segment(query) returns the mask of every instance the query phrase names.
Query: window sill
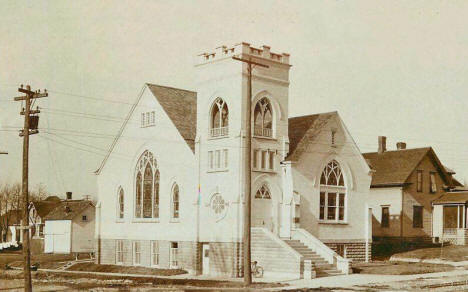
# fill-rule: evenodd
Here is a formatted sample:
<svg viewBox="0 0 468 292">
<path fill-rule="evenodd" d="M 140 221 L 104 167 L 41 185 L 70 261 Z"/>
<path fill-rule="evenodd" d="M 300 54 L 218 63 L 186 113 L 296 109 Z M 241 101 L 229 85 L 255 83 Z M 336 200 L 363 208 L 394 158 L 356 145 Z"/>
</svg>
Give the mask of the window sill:
<svg viewBox="0 0 468 292">
<path fill-rule="evenodd" d="M 344 221 L 333 221 L 323 220 L 319 220 L 318 222 L 319 224 L 336 225 L 349 225 L 348 222 Z"/>
<path fill-rule="evenodd" d="M 133 218 L 132 223 L 158 223 L 160 222 L 159 218 Z"/>
<path fill-rule="evenodd" d="M 224 135 L 222 136 L 210 136 L 209 135 L 208 140 L 215 140 L 220 139 L 227 138 L 230 136 L 228 135 Z"/>
<path fill-rule="evenodd" d="M 170 223 L 180 223 L 180 219 L 178 218 L 171 218 L 169 222 Z"/>
<path fill-rule="evenodd" d="M 263 169 L 252 169 L 252 171 L 256 172 L 271 173 L 276 173 L 276 172 L 275 170 Z"/>
<path fill-rule="evenodd" d="M 148 125 L 144 125 L 140 126 L 140 128 L 144 128 L 153 127 L 156 125 L 154 124 L 150 124 Z"/>
<path fill-rule="evenodd" d="M 255 138 L 269 140 L 275 141 L 278 140 L 274 137 L 271 137 L 263 136 L 252 135 L 253 138 Z"/>
<path fill-rule="evenodd" d="M 125 221 L 123 218 L 121 219 L 116 219 L 115 222 L 118 223 L 124 223 Z"/>
<path fill-rule="evenodd" d="M 228 169 L 210 169 L 212 170 L 208 170 L 207 173 L 212 173 L 223 172 L 227 172 L 230 170 Z"/>
</svg>

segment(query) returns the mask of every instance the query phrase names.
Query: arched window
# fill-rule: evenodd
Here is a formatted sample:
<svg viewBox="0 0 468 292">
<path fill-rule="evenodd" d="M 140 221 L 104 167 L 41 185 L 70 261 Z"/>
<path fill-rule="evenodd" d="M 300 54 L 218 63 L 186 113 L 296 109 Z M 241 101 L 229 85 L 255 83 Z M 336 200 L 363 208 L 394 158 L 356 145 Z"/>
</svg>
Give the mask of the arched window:
<svg viewBox="0 0 468 292">
<path fill-rule="evenodd" d="M 257 191 L 255 195 L 255 198 L 258 199 L 271 199 L 271 197 L 269 189 L 264 185 L 262 185 Z"/>
<path fill-rule="evenodd" d="M 171 204 L 171 215 L 173 219 L 178 219 L 179 217 L 179 188 L 177 184 L 175 184 L 172 189 Z"/>
<path fill-rule="evenodd" d="M 151 152 L 145 151 L 142 155 L 137 163 L 136 169 L 135 190 L 135 218 L 159 218 L 159 172 L 156 160 Z"/>
<path fill-rule="evenodd" d="M 122 188 L 120 187 L 118 191 L 118 207 L 117 205 L 118 211 L 118 217 L 119 219 L 123 219 L 124 217 L 124 192 Z"/>
<path fill-rule="evenodd" d="M 344 178 L 340 166 L 337 161 L 333 160 L 326 165 L 321 175 L 320 182 L 320 208 L 319 219 L 327 221 L 345 221 L 345 210 L 346 188 L 344 182 Z"/>
<path fill-rule="evenodd" d="M 211 115 L 211 136 L 215 137 L 228 136 L 228 125 L 229 113 L 227 105 L 225 101 L 221 98 L 217 98 L 212 106 Z"/>
<path fill-rule="evenodd" d="M 255 107 L 254 112 L 254 135 L 262 137 L 272 137 L 273 133 L 273 117 L 271 104 L 268 99 L 265 97 L 258 101 Z"/>
</svg>

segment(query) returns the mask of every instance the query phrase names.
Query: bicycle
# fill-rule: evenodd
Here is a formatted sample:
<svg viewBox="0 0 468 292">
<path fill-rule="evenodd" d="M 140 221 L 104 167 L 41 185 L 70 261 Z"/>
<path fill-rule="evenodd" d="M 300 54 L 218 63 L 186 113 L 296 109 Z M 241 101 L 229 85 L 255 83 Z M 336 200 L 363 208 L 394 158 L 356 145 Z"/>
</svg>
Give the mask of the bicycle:
<svg viewBox="0 0 468 292">
<path fill-rule="evenodd" d="M 253 276 L 253 277 L 258 278 L 263 277 L 263 273 L 264 273 L 263 267 L 259 266 L 257 261 L 253 261 L 251 264 L 251 272 Z"/>
</svg>

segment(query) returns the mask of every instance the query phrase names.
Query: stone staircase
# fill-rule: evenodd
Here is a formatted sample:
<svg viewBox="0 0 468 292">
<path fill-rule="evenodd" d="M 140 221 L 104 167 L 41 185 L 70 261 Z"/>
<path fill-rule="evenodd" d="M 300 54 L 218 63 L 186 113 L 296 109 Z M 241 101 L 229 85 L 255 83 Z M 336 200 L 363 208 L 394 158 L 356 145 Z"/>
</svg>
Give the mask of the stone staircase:
<svg viewBox="0 0 468 292">
<path fill-rule="evenodd" d="M 284 240 L 285 244 L 286 243 L 296 251 L 302 256 L 302 261 L 306 260 L 310 260 L 315 271 L 317 277 L 325 277 L 330 276 L 343 275 L 343 272 L 337 269 L 336 265 L 331 264 L 322 257 L 298 240 Z"/>
</svg>

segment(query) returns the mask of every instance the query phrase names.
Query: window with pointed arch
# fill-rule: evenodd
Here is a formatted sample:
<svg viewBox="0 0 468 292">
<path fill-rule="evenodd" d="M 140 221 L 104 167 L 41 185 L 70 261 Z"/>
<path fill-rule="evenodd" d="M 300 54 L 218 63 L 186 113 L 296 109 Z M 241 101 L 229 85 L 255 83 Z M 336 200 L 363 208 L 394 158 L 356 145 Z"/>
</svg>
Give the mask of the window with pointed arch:
<svg viewBox="0 0 468 292">
<path fill-rule="evenodd" d="M 146 150 L 141 156 L 136 165 L 135 188 L 135 212 L 134 214 L 135 218 L 159 218 L 159 187 L 160 183 L 159 181 L 160 177 L 157 162 L 152 153 Z"/>
<path fill-rule="evenodd" d="M 255 199 L 271 199 L 270 191 L 266 185 L 262 185 L 257 191 L 255 195 Z"/>
<path fill-rule="evenodd" d="M 273 113 L 271 104 L 268 98 L 264 97 L 259 100 L 255 106 L 254 113 L 254 135 L 260 137 L 267 137 L 271 138 L 273 135 Z"/>
<path fill-rule="evenodd" d="M 324 221 L 345 222 L 345 210 L 346 188 L 342 171 L 338 162 L 332 159 L 326 166 L 321 174 L 320 183 L 320 208 L 319 219 Z"/>
<path fill-rule="evenodd" d="M 179 198 L 180 200 L 179 188 L 178 184 L 174 184 L 173 189 L 172 187 L 171 204 L 171 218 L 176 220 L 179 219 L 180 212 L 179 211 Z"/>
<path fill-rule="evenodd" d="M 118 192 L 118 206 L 117 204 L 118 211 L 117 213 L 118 219 L 123 219 L 124 217 L 124 192 L 122 188 L 123 187 L 119 187 Z"/>
<path fill-rule="evenodd" d="M 221 98 L 217 98 L 212 106 L 211 113 L 211 137 L 222 137 L 228 135 L 229 117 L 229 112 L 228 107 L 225 101 Z"/>
</svg>

